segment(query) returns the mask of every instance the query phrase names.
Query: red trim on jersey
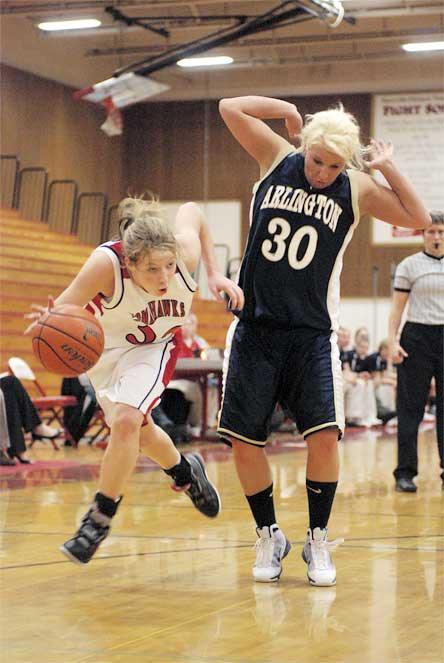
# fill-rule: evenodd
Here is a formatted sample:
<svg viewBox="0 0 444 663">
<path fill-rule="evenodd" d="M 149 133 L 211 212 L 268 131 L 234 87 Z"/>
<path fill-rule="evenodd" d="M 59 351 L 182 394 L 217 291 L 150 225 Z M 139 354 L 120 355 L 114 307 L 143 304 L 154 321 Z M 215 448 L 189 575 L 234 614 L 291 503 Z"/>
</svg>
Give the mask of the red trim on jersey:
<svg viewBox="0 0 444 663">
<path fill-rule="evenodd" d="M 103 294 L 99 293 L 90 301 L 96 306 L 99 311 L 99 313 L 102 317 L 103 313 L 103 306 L 102 302 Z M 95 316 L 96 312 L 89 303 L 85 308 L 89 311 Z"/>
<path fill-rule="evenodd" d="M 147 410 L 144 415 L 144 417 L 142 423 L 142 428 L 148 425 L 148 416 L 150 415 L 151 411 L 155 407 L 160 403 L 161 399 L 160 397 L 156 397 L 150 404 Z"/>
<path fill-rule="evenodd" d="M 181 325 L 177 325 L 167 330 L 162 336 L 162 338 L 165 338 L 170 335 L 173 335 L 177 337 L 178 332 L 179 333 L 181 329 Z"/>
<path fill-rule="evenodd" d="M 175 337 L 172 342 L 174 342 L 174 347 L 172 351 L 169 359 L 166 366 L 162 379 L 164 385 L 166 388 L 170 381 L 174 372 L 176 364 L 179 354 L 179 346 L 177 342 Z"/>
<path fill-rule="evenodd" d="M 175 345 L 171 352 L 170 357 L 167 362 L 164 373 L 162 379 L 165 388 L 166 388 L 171 379 L 174 372 L 178 357 L 179 353 L 179 347 L 175 339 L 172 339 Z M 160 397 L 156 397 L 149 405 L 146 411 L 142 425 L 143 428 L 147 423 L 147 416 L 155 406 L 159 403 L 161 399 Z"/>
<path fill-rule="evenodd" d="M 148 423 L 147 418 L 148 416 L 155 407 L 160 403 L 161 399 L 160 397 L 156 397 L 150 404 L 144 416 L 142 427 L 146 426 Z"/>
<path fill-rule="evenodd" d="M 130 275 L 128 270 L 124 262 L 124 257 L 122 241 L 118 239 L 118 241 L 108 243 L 104 245 L 112 250 L 116 254 L 119 259 L 121 272 L 123 277 L 129 279 Z"/>
</svg>

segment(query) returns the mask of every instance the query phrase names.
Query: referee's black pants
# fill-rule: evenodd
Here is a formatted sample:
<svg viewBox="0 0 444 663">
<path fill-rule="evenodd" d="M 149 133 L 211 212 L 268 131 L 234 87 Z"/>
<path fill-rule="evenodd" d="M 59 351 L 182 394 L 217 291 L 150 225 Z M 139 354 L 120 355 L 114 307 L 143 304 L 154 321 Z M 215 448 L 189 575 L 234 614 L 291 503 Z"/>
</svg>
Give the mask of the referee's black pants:
<svg viewBox="0 0 444 663">
<path fill-rule="evenodd" d="M 401 346 L 409 354 L 397 368 L 398 459 L 398 465 L 394 472 L 396 478 L 404 477 L 412 478 L 418 474 L 418 456 L 417 449 L 418 429 L 423 417 L 432 378 L 436 380 L 436 421 L 437 439 L 440 462 L 440 467 L 444 469 L 444 325 L 429 325 L 407 322 L 403 329 L 400 341 Z M 444 480 L 444 471 L 441 475 Z"/>
</svg>

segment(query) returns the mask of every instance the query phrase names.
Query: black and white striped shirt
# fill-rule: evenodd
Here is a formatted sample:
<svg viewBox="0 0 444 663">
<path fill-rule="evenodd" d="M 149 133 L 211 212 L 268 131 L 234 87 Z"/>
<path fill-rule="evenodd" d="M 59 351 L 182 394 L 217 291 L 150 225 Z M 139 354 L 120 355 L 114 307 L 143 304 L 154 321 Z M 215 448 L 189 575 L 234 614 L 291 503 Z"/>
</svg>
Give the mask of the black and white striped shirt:
<svg viewBox="0 0 444 663">
<path fill-rule="evenodd" d="M 422 251 L 406 258 L 399 264 L 396 270 L 394 282 L 394 290 L 409 293 L 407 321 L 417 323 L 432 325 L 444 325 L 444 256 L 440 258 L 435 257 Z"/>
</svg>

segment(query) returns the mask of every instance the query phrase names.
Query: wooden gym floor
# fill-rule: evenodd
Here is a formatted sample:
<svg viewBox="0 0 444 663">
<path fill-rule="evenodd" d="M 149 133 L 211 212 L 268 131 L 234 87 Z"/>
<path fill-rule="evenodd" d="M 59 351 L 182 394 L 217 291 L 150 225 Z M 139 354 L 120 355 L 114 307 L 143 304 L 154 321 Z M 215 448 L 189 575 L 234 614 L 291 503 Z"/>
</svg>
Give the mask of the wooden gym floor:
<svg viewBox="0 0 444 663">
<path fill-rule="evenodd" d="M 37 461 L 32 467 L 0 468 L 0 641 L 1 661 L 12 663 L 442 663 L 444 659 L 444 493 L 439 476 L 435 435 L 430 429 L 420 435 L 420 471 L 417 494 L 396 494 L 391 474 L 396 457 L 395 436 L 374 430 L 348 433 L 341 447 L 342 477 L 330 525 L 330 538 L 345 537 L 345 542 L 334 554 L 339 579 L 336 588 L 314 588 L 307 584 L 300 554 L 306 526 L 305 472 L 305 444 L 290 435 L 281 435 L 270 449 L 279 522 L 293 545 L 279 584 L 257 584 L 251 580 L 255 535 L 248 509 L 238 485 L 229 451 L 220 443 L 198 445 L 221 494 L 224 508 L 217 520 L 208 521 L 193 509 L 186 496 L 173 493 L 164 474 L 143 460 L 131 482 L 110 536 L 87 567 L 74 566 L 57 549 L 71 535 L 93 496 L 102 450 L 85 446 L 54 452 L 49 445 L 36 444 L 29 455 Z"/>
</svg>

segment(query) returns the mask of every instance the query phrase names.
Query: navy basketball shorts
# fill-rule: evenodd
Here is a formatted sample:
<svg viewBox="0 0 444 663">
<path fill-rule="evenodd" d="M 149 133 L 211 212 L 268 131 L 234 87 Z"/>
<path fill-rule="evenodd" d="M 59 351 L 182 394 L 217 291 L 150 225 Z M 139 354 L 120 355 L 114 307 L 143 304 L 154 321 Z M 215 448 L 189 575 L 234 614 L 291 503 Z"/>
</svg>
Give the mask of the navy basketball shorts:
<svg viewBox="0 0 444 663">
<path fill-rule="evenodd" d="M 344 424 L 342 374 L 336 332 L 325 332 L 309 328 L 282 330 L 235 319 L 228 331 L 224 362 L 224 385 L 223 398 L 218 428 L 219 435 L 228 442 L 231 437 L 248 444 L 264 446 L 269 435 L 271 418 L 277 403 L 291 413 L 300 433 L 305 437 L 320 430 L 331 427 L 338 427 L 338 437 L 342 436 Z"/>
</svg>

